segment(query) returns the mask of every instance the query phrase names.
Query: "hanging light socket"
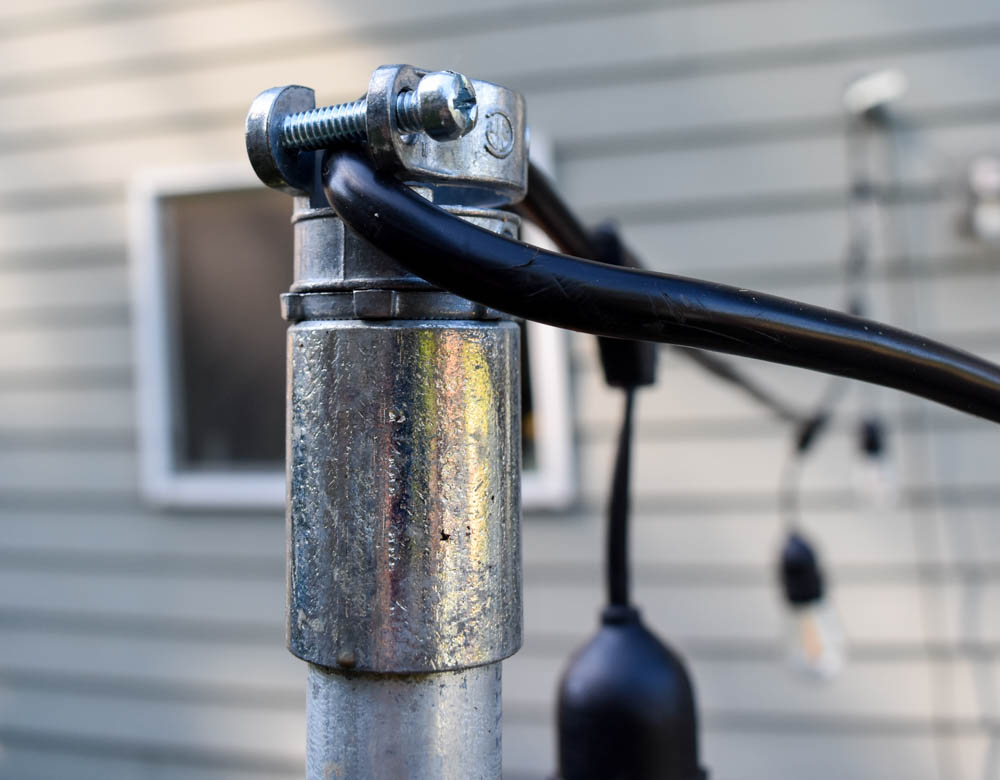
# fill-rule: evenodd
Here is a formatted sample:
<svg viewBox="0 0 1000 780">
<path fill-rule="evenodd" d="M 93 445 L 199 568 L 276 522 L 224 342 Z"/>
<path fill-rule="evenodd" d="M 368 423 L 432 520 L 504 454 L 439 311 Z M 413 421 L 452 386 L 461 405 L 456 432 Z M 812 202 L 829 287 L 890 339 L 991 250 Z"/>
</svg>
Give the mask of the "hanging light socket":
<svg viewBox="0 0 1000 780">
<path fill-rule="evenodd" d="M 558 780 L 607 780 L 612 777 L 633 780 L 707 780 L 707 773 L 701 768 L 698 755 L 697 720 L 692 684 L 682 661 L 644 626 L 636 609 L 616 605 L 605 609 L 598 633 L 575 654 L 562 679 L 558 699 Z"/>
</svg>

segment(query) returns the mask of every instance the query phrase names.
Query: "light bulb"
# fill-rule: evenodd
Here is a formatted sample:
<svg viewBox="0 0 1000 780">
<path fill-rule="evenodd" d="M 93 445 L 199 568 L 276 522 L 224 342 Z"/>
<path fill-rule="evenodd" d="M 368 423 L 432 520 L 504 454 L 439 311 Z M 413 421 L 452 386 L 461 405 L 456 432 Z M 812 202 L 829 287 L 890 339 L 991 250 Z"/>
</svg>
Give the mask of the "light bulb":
<svg viewBox="0 0 1000 780">
<path fill-rule="evenodd" d="M 846 643 L 840 621 L 826 599 L 823 578 L 816 555 L 808 541 L 800 533 L 790 532 L 781 554 L 780 567 L 782 588 L 787 610 L 786 640 L 789 658 L 795 668 L 817 679 L 830 679 L 844 667 Z"/>
<path fill-rule="evenodd" d="M 884 69 L 864 74 L 851 81 L 844 90 L 843 103 L 848 112 L 859 116 L 873 112 L 902 97 L 908 89 L 908 81 L 904 73 L 897 69 Z"/>
<path fill-rule="evenodd" d="M 853 481 L 856 492 L 864 504 L 875 509 L 890 509 L 898 503 L 899 497 L 898 483 L 893 461 L 888 450 L 884 426 L 878 418 L 870 417 L 861 421 L 859 429 L 858 454 L 853 466 Z"/>
<path fill-rule="evenodd" d="M 830 680 L 843 669 L 846 658 L 846 640 L 839 618 L 829 603 L 824 598 L 810 603 L 788 605 L 787 643 L 789 659 L 795 668 L 811 677 L 822 680 Z"/>
<path fill-rule="evenodd" d="M 853 467 L 853 480 L 856 492 L 864 504 L 876 509 L 890 509 L 898 503 L 898 485 L 894 468 L 890 459 L 884 455 L 877 457 L 860 455 Z"/>
</svg>

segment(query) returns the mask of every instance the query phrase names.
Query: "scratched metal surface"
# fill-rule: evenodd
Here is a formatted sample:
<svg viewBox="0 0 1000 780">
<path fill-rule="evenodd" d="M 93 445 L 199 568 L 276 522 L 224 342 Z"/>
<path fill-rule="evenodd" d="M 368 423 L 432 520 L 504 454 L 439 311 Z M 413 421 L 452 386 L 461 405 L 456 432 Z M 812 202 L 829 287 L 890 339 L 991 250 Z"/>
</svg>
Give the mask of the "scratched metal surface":
<svg viewBox="0 0 1000 780">
<path fill-rule="evenodd" d="M 307 741 L 306 780 L 400 780 L 497 780 L 501 775 L 501 663 L 453 672 L 435 673 L 430 681 L 427 675 L 378 675 L 333 673 L 315 666 L 309 666 L 306 733 Z"/>
<path fill-rule="evenodd" d="M 520 535 L 518 508 L 520 457 L 518 384 L 512 380 L 519 362 L 519 329 L 512 322 L 325 321 L 298 324 L 289 329 L 289 502 L 290 542 L 288 635 L 291 652 L 314 663 L 343 670 L 406 673 L 447 670 L 491 663 L 513 654 L 521 644 Z"/>
</svg>

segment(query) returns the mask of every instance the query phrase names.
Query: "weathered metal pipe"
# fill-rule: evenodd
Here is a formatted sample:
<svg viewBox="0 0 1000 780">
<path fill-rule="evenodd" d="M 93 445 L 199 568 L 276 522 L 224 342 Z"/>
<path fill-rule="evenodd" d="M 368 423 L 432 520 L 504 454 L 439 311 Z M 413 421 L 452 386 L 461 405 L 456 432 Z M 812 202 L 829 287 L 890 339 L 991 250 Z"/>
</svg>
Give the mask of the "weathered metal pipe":
<svg viewBox="0 0 1000 780">
<path fill-rule="evenodd" d="M 322 199 L 321 153 L 284 148 L 279 135 L 288 115 L 313 109 L 313 92 L 300 86 L 268 90 L 255 100 L 247 123 L 248 153 L 259 176 L 269 185 L 296 194 L 294 284 L 282 300 L 288 331 L 287 458 L 288 479 L 288 647 L 310 665 L 307 704 L 307 776 L 308 780 L 500 779 L 501 661 L 520 648 L 522 631 L 520 514 L 520 327 L 508 317 L 429 285 L 348 229 Z M 406 66 L 386 66 L 375 71 L 366 98 L 367 151 L 381 169 L 390 171 L 460 217 L 494 232 L 516 237 L 520 220 L 508 212 L 474 207 L 501 204 L 524 196 L 527 168 L 523 99 L 518 94 L 487 82 L 473 81 L 480 120 L 458 139 L 434 141 L 400 131 L 399 96 L 418 85 L 425 72 Z"/>
</svg>

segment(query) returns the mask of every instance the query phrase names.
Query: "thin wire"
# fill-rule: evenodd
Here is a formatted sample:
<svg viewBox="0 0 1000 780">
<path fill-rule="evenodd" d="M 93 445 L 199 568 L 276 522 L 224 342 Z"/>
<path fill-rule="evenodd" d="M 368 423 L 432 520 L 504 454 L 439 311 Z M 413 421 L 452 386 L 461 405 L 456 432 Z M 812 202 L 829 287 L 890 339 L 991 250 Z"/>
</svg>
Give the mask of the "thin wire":
<svg viewBox="0 0 1000 780">
<path fill-rule="evenodd" d="M 868 283 L 870 275 L 870 260 L 874 229 L 875 189 L 868 172 L 870 122 L 854 116 L 848 118 L 845 143 L 846 174 L 849 186 L 848 207 L 848 235 L 843 263 L 843 280 L 846 309 L 854 315 L 864 315 L 868 309 Z M 801 523 L 801 478 L 806 458 L 829 428 L 836 408 L 850 387 L 840 376 L 828 381 L 811 413 L 800 421 L 794 430 L 790 451 L 779 482 L 779 508 L 786 531 L 796 530 Z"/>
<path fill-rule="evenodd" d="M 792 446 L 787 456 L 781 474 L 779 482 L 779 516 L 781 523 L 784 537 L 801 530 L 801 484 L 803 465 L 803 458 L 796 448 Z"/>
<path fill-rule="evenodd" d="M 624 389 L 624 409 L 613 473 L 608 510 L 606 572 L 609 604 L 613 606 L 628 606 L 630 602 L 630 573 L 628 547 L 630 503 L 630 468 L 635 388 L 629 387 Z"/>
<path fill-rule="evenodd" d="M 1000 740 L 993 725 L 998 709 L 995 666 L 992 659 L 982 652 L 983 624 L 986 596 L 982 575 L 978 572 L 971 577 L 963 578 L 959 586 L 961 593 L 959 643 L 965 650 L 965 655 L 973 654 L 970 659 L 975 693 L 980 711 L 980 722 L 988 740 L 981 768 L 981 777 L 985 780 L 996 780 L 1000 774 Z M 964 195 L 967 184 L 961 178 L 961 166 L 957 158 L 935 144 L 915 125 L 904 118 L 892 113 L 889 117 L 892 141 L 891 161 L 898 169 L 898 155 L 907 143 L 930 159 L 933 167 L 943 172 L 936 179 L 943 182 L 942 193 L 946 196 Z M 904 251 L 899 259 L 905 276 L 913 281 L 913 262 L 909 252 Z M 977 557 L 978 545 L 968 543 L 964 535 L 965 544 L 960 544 L 962 556 Z M 926 432 L 931 432 L 938 426 L 925 415 L 920 415 Z M 940 507 L 935 484 L 932 488 L 935 507 Z"/>
<path fill-rule="evenodd" d="M 793 427 L 790 446 L 779 479 L 779 514 L 785 534 L 801 529 L 802 514 L 801 509 L 801 491 L 804 468 L 808 457 L 815 449 L 831 420 L 833 411 L 847 387 L 847 381 L 836 378 L 827 384 L 815 405 L 813 413 L 804 418 L 799 424 Z"/>
<path fill-rule="evenodd" d="M 848 122 L 845 143 L 845 154 L 849 187 L 848 208 L 848 236 L 843 264 L 843 280 L 846 308 L 850 313 L 859 316 L 865 315 L 869 308 L 867 284 L 870 277 L 870 262 L 874 228 L 873 216 L 875 189 L 867 170 L 868 147 L 870 124 L 852 116 Z M 842 378 L 834 377 L 829 382 L 808 420 L 817 421 L 824 419 L 824 429 L 829 427 L 826 423 L 832 417 L 836 407 L 846 394 L 849 386 Z M 816 442 L 810 441 L 810 447 Z"/>
<path fill-rule="evenodd" d="M 931 493 L 931 500 L 925 505 L 914 507 L 911 527 L 918 554 L 924 559 L 937 545 L 928 525 L 940 505 L 937 477 L 932 470 L 933 455 L 927 436 L 933 433 L 934 424 L 930 419 L 925 405 L 917 404 L 915 410 L 923 436 L 917 452 L 924 478 Z M 908 238 L 908 209 L 905 202 L 899 201 L 897 214 L 892 215 L 887 224 L 909 298 L 907 302 L 911 322 L 917 322 L 921 308 L 918 303 L 913 261 Z M 931 658 L 934 629 L 945 624 L 945 620 L 940 618 L 943 608 L 936 584 L 921 565 L 918 571 L 918 589 L 920 608 L 924 622 L 924 646 L 926 657 Z M 889 113 L 886 117 L 882 136 L 886 163 L 887 190 L 898 191 L 902 184 L 902 168 L 894 115 Z M 931 663 L 928 672 L 930 686 L 932 715 L 936 727 L 942 722 L 943 712 L 955 698 L 954 681 L 950 673 L 943 673 Z M 957 763 L 952 744 L 943 729 L 935 729 L 933 740 L 939 777 L 948 780 L 957 776 Z"/>
</svg>

